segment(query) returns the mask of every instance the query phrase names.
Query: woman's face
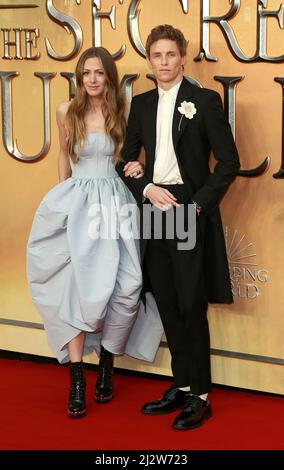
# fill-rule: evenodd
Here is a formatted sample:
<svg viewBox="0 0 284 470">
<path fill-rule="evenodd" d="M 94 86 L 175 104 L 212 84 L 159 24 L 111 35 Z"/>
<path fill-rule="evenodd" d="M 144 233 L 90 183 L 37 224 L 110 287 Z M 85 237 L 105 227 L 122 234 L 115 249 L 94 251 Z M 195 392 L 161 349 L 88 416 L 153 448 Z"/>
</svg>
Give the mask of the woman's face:
<svg viewBox="0 0 284 470">
<path fill-rule="evenodd" d="M 92 57 L 87 59 L 84 64 L 83 73 L 83 84 L 89 96 L 98 98 L 102 96 L 106 86 L 106 75 L 100 58 L 96 57 Z"/>
</svg>

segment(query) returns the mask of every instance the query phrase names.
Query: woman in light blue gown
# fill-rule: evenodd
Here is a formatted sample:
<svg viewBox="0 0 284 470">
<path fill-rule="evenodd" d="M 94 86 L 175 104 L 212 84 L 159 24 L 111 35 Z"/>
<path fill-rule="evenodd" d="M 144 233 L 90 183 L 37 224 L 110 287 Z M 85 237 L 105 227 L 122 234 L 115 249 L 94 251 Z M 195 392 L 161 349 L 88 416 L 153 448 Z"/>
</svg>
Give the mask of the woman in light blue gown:
<svg viewBox="0 0 284 470">
<path fill-rule="evenodd" d="M 142 278 L 139 255 L 139 238 L 137 206 L 132 195 L 115 171 L 115 163 L 119 160 L 126 127 L 124 99 L 121 94 L 116 66 L 112 57 L 105 48 L 88 48 L 81 56 L 76 67 L 76 94 L 71 102 L 61 103 L 57 109 L 57 120 L 59 131 L 60 149 L 58 165 L 60 183 L 45 196 L 35 214 L 27 249 L 27 273 L 32 299 L 43 319 L 49 344 L 61 363 L 70 361 L 71 386 L 68 401 L 68 416 L 80 417 L 86 414 L 85 397 L 85 381 L 82 357 L 95 349 L 100 355 L 99 370 L 95 394 L 96 402 L 103 403 L 112 399 L 113 355 L 123 354 L 138 311 Z M 140 163 L 133 162 L 130 172 L 132 177 L 141 177 L 144 171 Z"/>
</svg>

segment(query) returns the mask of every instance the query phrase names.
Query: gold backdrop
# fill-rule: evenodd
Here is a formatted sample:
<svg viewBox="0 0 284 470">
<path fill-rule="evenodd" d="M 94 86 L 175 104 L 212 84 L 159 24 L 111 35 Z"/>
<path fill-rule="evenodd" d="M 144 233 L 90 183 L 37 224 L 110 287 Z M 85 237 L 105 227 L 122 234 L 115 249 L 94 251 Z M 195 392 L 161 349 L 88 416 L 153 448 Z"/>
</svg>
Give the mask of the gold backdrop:
<svg viewBox="0 0 284 470">
<path fill-rule="evenodd" d="M 284 74 L 283 33 L 276 16 L 283 21 L 283 11 L 278 0 L 190 0 L 13 0 L 0 0 L 1 33 L 0 40 L 0 59 L 2 126 L 2 138 L 0 143 L 1 167 L 1 198 L 0 349 L 29 353 L 44 356 L 53 356 L 47 344 L 40 317 L 31 301 L 27 286 L 25 267 L 25 249 L 34 213 L 44 194 L 57 183 L 57 168 L 58 142 L 55 112 L 58 102 L 69 100 L 70 82 L 60 73 L 73 73 L 80 52 L 92 45 L 103 45 L 114 54 L 125 44 L 125 53 L 117 62 L 120 78 L 130 74 L 140 74 L 133 84 L 133 94 L 141 93 L 153 87 L 153 82 L 145 77 L 149 72 L 144 58 L 137 50 L 145 41 L 150 28 L 161 23 L 169 23 L 181 29 L 189 41 L 186 75 L 198 81 L 202 86 L 214 89 L 224 97 L 223 85 L 213 77 L 241 77 L 230 96 L 230 117 L 232 125 L 235 117 L 236 141 L 240 155 L 242 170 L 253 170 L 266 160 L 266 171 L 254 176 L 246 174 L 239 176 L 226 195 L 221 207 L 229 257 L 235 302 L 233 306 L 209 306 L 212 356 L 212 379 L 216 383 L 284 394 L 283 358 L 284 250 L 284 180 L 272 177 L 281 167 L 282 117 L 282 86 L 273 79 Z M 163 343 L 153 364 L 126 358 L 118 358 L 115 366 L 130 369 L 170 375 L 170 361 L 167 347 Z M 16 148 L 24 156 L 34 156 L 40 153 L 44 140 L 44 119 L 43 80 L 33 74 L 37 72 L 44 74 L 50 115 L 47 127 L 50 131 L 50 148 L 42 158 L 27 162 L 17 156 Z M 219 19 L 231 10 L 232 18 L 228 20 L 227 40 L 222 32 Z M 208 59 L 196 60 L 203 45 Z M 217 17 L 217 22 L 202 20 L 202 16 Z M 97 362 L 94 354 L 87 357 L 88 362 Z M 12 124 L 8 121 L 10 96 Z M 107 14 L 112 10 L 112 24 Z M 268 12 L 275 12 L 273 17 L 264 14 Z M 210 55 L 218 60 L 210 60 Z"/>
</svg>

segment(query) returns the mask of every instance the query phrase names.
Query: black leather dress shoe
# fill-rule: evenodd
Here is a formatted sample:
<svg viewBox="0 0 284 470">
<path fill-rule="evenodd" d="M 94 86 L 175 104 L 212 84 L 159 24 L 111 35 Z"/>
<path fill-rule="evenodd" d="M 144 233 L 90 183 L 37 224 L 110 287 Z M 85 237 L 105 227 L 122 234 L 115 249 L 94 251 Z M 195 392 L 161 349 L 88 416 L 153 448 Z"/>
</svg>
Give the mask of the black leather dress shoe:
<svg viewBox="0 0 284 470">
<path fill-rule="evenodd" d="M 169 413 L 176 410 L 184 407 L 186 403 L 190 396 L 190 392 L 185 392 L 180 390 L 174 385 L 169 388 L 164 394 L 161 400 L 157 400 L 144 404 L 141 409 L 142 413 L 147 414 L 156 415 Z"/>
<path fill-rule="evenodd" d="M 175 419 L 173 423 L 173 427 L 178 430 L 188 430 L 193 429 L 202 425 L 204 421 L 212 416 L 212 412 L 211 405 L 209 400 L 203 400 L 199 397 L 195 395 L 191 395 L 186 404 L 183 410 Z"/>
</svg>

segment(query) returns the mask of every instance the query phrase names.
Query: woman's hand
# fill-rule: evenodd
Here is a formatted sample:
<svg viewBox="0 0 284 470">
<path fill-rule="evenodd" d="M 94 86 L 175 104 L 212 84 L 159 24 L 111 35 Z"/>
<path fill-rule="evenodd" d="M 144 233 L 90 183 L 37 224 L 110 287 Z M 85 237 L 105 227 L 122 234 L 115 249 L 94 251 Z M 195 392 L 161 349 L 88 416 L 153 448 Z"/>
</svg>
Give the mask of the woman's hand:
<svg viewBox="0 0 284 470">
<path fill-rule="evenodd" d="M 140 177 L 144 176 L 144 165 L 138 161 L 131 161 L 133 162 L 128 162 L 125 166 L 123 172 L 124 170 L 125 176 L 127 176 L 134 177 L 135 179 L 142 178 Z"/>
</svg>

